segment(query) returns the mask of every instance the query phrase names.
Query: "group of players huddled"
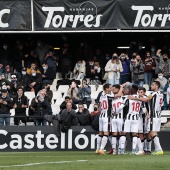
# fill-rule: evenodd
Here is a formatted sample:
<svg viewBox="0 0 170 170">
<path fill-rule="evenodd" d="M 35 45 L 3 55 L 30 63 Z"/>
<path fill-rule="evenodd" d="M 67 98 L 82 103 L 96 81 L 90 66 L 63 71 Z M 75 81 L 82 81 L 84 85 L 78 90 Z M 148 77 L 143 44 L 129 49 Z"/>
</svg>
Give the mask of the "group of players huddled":
<svg viewBox="0 0 170 170">
<path fill-rule="evenodd" d="M 160 144 L 159 138 L 157 134 L 160 130 L 161 124 L 161 109 L 163 101 L 163 94 L 159 91 L 160 83 L 157 81 L 153 81 L 151 87 L 152 92 L 147 97 L 145 93 L 146 89 L 143 87 L 138 87 L 137 85 L 133 85 L 129 86 L 129 82 L 122 85 L 113 85 L 113 87 L 109 84 L 105 84 L 103 87 L 103 91 L 100 97 L 100 108 L 101 112 L 99 120 L 99 134 L 97 138 L 97 145 L 96 154 L 102 155 L 105 154 L 105 147 L 109 138 L 110 143 L 111 141 L 112 148 L 111 153 L 116 154 L 125 154 L 126 144 L 126 137 L 129 133 L 131 138 L 132 144 L 132 149 L 131 154 L 141 155 L 144 154 L 163 155 L 163 151 Z M 151 146 L 152 140 L 155 148 L 154 152 L 151 153 Z"/>
</svg>

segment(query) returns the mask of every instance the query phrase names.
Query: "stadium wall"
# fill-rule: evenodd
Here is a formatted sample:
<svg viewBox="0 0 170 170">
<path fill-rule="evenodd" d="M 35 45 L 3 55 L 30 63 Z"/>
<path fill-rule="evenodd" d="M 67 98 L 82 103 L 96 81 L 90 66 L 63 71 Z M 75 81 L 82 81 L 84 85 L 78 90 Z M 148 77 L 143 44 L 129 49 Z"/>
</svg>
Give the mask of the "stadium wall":
<svg viewBox="0 0 170 170">
<path fill-rule="evenodd" d="M 79 151 L 84 150 L 88 151 L 92 151 L 95 150 L 97 132 L 93 130 L 90 126 L 74 127 L 71 128 L 68 132 L 69 133 L 63 133 L 61 134 L 61 138 L 57 138 L 54 132 L 55 132 L 53 126 L 48 127 L 34 126 L 36 127 L 26 126 L 18 126 L 20 127 L 14 126 L 10 126 L 8 127 L 4 127 L 0 128 L 0 151 L 8 152 L 17 151 L 25 152 L 26 151 Z M 170 150 L 169 140 L 167 139 L 170 139 L 170 131 L 161 131 L 159 134 L 160 139 L 163 150 Z M 128 137 L 128 141 L 127 150 L 131 149 L 131 141 Z M 109 143 L 109 141 L 106 148 L 108 151 L 111 147 Z"/>
</svg>

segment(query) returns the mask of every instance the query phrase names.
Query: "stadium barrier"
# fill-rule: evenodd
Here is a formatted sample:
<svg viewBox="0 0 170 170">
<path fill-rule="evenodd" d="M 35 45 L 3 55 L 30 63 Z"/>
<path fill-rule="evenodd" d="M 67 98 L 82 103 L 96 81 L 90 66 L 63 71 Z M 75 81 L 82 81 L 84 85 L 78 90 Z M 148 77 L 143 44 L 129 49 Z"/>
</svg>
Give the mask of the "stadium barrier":
<svg viewBox="0 0 170 170">
<path fill-rule="evenodd" d="M 5 127 L 1 127 L 0 130 L 0 151 L 8 152 L 31 151 L 79 151 L 83 150 L 87 151 L 91 151 L 95 150 L 96 146 L 96 139 L 98 132 L 94 131 L 90 126 L 74 126 L 69 129 L 68 133 L 61 133 L 61 138 L 57 138 L 55 134 L 54 127 L 52 126 L 7 126 Z M 160 140 L 163 150 L 170 150 L 169 140 L 167 139 L 170 139 L 170 131 L 161 131 L 159 134 Z M 128 136 L 128 141 L 127 150 L 131 150 L 131 141 Z M 106 148 L 108 151 L 111 147 L 109 141 Z"/>
</svg>

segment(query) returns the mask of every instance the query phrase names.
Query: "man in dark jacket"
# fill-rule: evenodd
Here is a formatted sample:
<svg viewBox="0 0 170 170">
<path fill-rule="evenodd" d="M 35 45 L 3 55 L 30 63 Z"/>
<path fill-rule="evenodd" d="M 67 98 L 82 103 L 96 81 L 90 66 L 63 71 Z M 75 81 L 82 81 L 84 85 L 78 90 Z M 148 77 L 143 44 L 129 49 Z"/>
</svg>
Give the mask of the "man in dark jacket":
<svg viewBox="0 0 170 170">
<path fill-rule="evenodd" d="M 36 74 L 36 69 L 31 69 L 31 75 L 29 75 L 28 83 L 30 88 L 30 91 L 35 91 L 36 96 L 38 92 L 40 89 L 41 91 L 42 85 L 42 78 L 41 74 L 37 73 Z"/>
<path fill-rule="evenodd" d="M 5 123 L 5 125 L 8 126 L 10 125 L 10 109 L 12 109 L 13 105 L 13 103 L 10 97 L 8 96 L 7 95 L 7 90 L 2 90 L 1 93 L 2 91 L 2 96 L 0 98 L 0 126 L 4 126 L 4 121 Z"/>
<path fill-rule="evenodd" d="M 78 123 L 81 127 L 82 126 L 90 125 L 91 122 L 89 110 L 83 107 L 85 106 L 81 103 L 79 103 L 78 106 L 78 112 L 76 113 L 78 121 Z"/>
<path fill-rule="evenodd" d="M 41 71 L 42 75 L 43 84 L 47 83 L 52 84 L 52 83 L 56 76 L 56 74 L 51 67 L 50 68 L 46 62 L 43 62 L 42 65 L 43 70 L 42 73 Z"/>
<path fill-rule="evenodd" d="M 72 109 L 76 110 L 77 108 L 77 107 L 72 101 L 69 96 L 66 96 L 65 99 L 66 100 L 62 102 L 60 106 L 61 111 L 67 108 L 66 107 L 66 106 L 68 102 L 71 102 L 72 104 Z"/>
<path fill-rule="evenodd" d="M 31 109 L 34 110 L 34 115 L 36 116 L 35 121 L 35 125 L 39 126 L 43 125 L 41 126 L 45 126 L 47 125 L 47 121 L 44 119 L 44 115 L 49 114 L 51 114 L 48 112 L 51 112 L 51 107 L 47 97 L 45 97 L 45 94 L 43 90 L 40 90 L 39 93 L 40 94 L 36 97 L 32 99 L 31 105 Z"/>
<path fill-rule="evenodd" d="M 14 117 L 14 125 L 19 125 L 20 120 L 21 120 L 23 124 L 24 122 L 26 126 L 26 108 L 28 108 L 28 101 L 27 97 L 23 94 L 23 89 L 22 87 L 18 87 L 17 94 L 16 98 L 15 96 L 13 100 L 14 105 L 13 108 L 15 108 L 15 116 L 17 117 Z"/>
</svg>

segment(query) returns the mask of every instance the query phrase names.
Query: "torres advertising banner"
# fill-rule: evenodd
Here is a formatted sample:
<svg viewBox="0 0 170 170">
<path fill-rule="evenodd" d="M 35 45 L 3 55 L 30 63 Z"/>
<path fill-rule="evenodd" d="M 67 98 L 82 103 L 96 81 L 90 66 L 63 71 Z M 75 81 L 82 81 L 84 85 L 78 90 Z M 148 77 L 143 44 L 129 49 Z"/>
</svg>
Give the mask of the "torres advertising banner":
<svg viewBox="0 0 170 170">
<path fill-rule="evenodd" d="M 0 31 L 7 31 L 11 30 L 18 31 L 43 32 L 58 31 L 90 31 L 97 30 L 101 31 L 108 30 L 142 30 L 146 29 L 159 30 L 170 30 L 170 1 L 166 0 L 142 0 L 138 1 L 134 0 L 71 0 L 19 0 L 15 1 L 5 0 L 0 0 Z"/>
<path fill-rule="evenodd" d="M 34 0 L 34 17 L 35 30 L 96 30 L 125 29 L 129 30 L 138 29 L 170 29 L 170 1 L 164 0 L 142 0 L 138 1 L 134 0 L 92 0 L 88 1 L 80 0 L 75 1 L 71 0 L 62 0 L 64 1 L 56 0 L 51 0 L 47 1 L 43 0 Z"/>
<path fill-rule="evenodd" d="M 29 0 L 19 0 L 15 1 L 9 0 L 1 0 L 0 3 L 0 31 L 7 31 L 11 30 L 16 31 L 30 31 L 32 30 L 31 17 L 31 4 Z"/>
</svg>

